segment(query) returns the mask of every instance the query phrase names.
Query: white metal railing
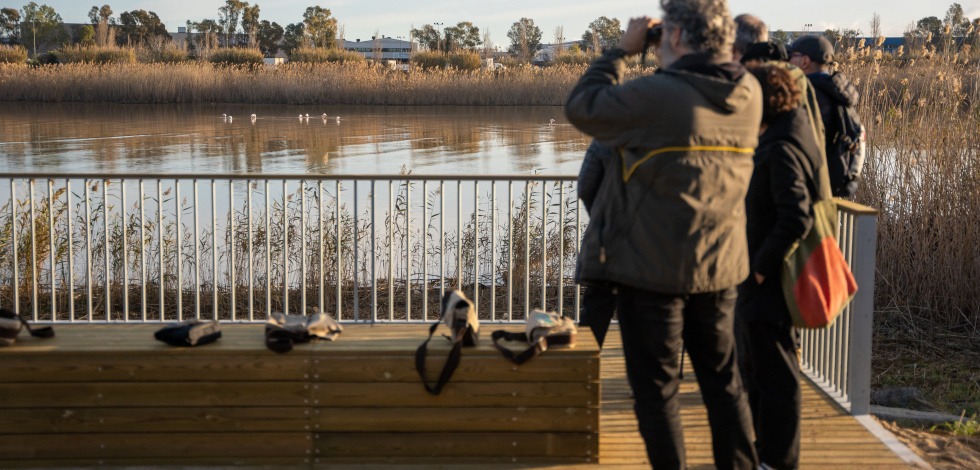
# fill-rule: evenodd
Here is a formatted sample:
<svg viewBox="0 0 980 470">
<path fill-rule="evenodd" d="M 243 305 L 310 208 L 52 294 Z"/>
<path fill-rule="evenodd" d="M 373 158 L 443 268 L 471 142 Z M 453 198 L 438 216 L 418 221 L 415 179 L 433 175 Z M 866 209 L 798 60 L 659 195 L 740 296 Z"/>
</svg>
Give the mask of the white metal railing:
<svg viewBox="0 0 980 470">
<path fill-rule="evenodd" d="M 573 177 L 535 176 L 482 176 L 181 175 L 35 174 L 0 175 L 0 306 L 13 308 L 43 323 L 116 322 L 166 322 L 191 318 L 214 318 L 229 322 L 264 322 L 271 311 L 305 312 L 314 307 L 334 314 L 341 321 L 428 322 L 438 317 L 438 301 L 447 287 L 460 288 L 475 301 L 481 320 L 493 322 L 523 321 L 530 309 L 545 307 L 578 319 L 580 292 L 572 277 L 587 216 L 578 201 Z M 869 406 L 876 224 L 876 210 L 839 200 L 840 244 L 859 285 L 858 294 L 831 328 L 802 333 L 802 365 L 807 375 L 853 414 L 866 414 Z"/>
<path fill-rule="evenodd" d="M 5 174 L 6 183 L 0 190 L 0 302 L 41 322 L 164 322 L 196 317 L 234 322 L 263 322 L 271 311 L 306 312 L 313 307 L 333 313 L 340 321 L 423 321 L 438 317 L 438 300 L 447 287 L 460 288 L 475 301 L 480 317 L 487 321 L 520 321 L 533 308 L 556 309 L 576 318 L 581 295 L 572 278 L 584 220 L 571 177 L 455 176 L 200 175 Z"/>
<path fill-rule="evenodd" d="M 871 346 L 874 305 L 874 291 L 877 211 L 868 207 L 838 199 L 839 245 L 851 268 L 858 286 L 858 292 L 833 325 L 825 329 L 802 331 L 802 367 L 805 373 L 826 392 L 853 415 L 868 414 L 870 405 Z"/>
</svg>

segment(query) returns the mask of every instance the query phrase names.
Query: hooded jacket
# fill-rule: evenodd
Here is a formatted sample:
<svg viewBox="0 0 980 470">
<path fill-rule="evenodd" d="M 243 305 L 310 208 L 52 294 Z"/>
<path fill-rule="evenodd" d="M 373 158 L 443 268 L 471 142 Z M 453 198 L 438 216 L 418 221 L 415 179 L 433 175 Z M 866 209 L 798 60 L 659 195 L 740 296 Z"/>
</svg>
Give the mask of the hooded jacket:
<svg viewBox="0 0 980 470">
<path fill-rule="evenodd" d="M 813 223 L 811 212 L 812 198 L 809 192 L 807 175 L 817 175 L 824 165 L 806 111 L 802 107 L 776 116 L 772 123 L 760 137 L 759 145 L 754 158 L 755 167 L 746 198 L 747 232 L 751 270 L 764 276 L 764 281 L 761 285 L 751 276 L 740 286 L 737 313 L 749 322 L 762 321 L 787 324 L 791 321 L 782 288 L 780 276 L 783 258 L 792 244 L 806 235 Z"/>
<path fill-rule="evenodd" d="M 566 105 L 566 117 L 579 129 L 604 144 L 617 149 L 616 161 L 607 166 L 592 207 L 590 224 L 584 236 L 577 270 L 579 281 L 589 284 L 617 284 L 660 293 L 683 294 L 719 291 L 739 284 L 748 274 L 748 253 L 745 235 L 744 199 L 752 171 L 752 162 L 762 110 L 760 85 L 741 65 L 710 56 L 689 54 L 658 73 L 623 83 L 623 50 L 613 49 L 595 61 L 573 90 Z"/>
</svg>

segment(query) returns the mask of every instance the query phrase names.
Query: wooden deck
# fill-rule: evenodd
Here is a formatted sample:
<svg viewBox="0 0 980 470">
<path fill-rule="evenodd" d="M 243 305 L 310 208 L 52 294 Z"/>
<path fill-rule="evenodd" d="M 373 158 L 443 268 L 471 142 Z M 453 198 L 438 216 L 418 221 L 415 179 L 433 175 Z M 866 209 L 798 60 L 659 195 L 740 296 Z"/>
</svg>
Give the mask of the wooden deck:
<svg viewBox="0 0 980 470">
<path fill-rule="evenodd" d="M 815 385 L 804 378 L 801 462 L 801 470 L 833 469 L 838 470 L 855 469 L 883 470 L 918 468 L 906 463 Z M 642 440 L 638 432 L 625 374 L 625 365 L 618 327 L 613 326 L 608 334 L 602 354 L 601 375 L 600 459 L 598 464 L 558 465 L 542 465 L 503 467 L 499 465 L 461 464 L 384 466 L 384 470 L 487 470 L 505 468 L 531 468 L 545 470 L 649 469 Z M 685 379 L 680 390 L 682 413 L 689 468 L 701 470 L 713 469 L 707 416 L 689 361 L 685 361 Z M 342 465 L 329 468 L 344 470 L 364 470 L 377 467 L 368 465 Z"/>
<path fill-rule="evenodd" d="M 314 458 L 304 462 L 270 459 L 266 462 L 253 460 L 248 463 L 272 465 L 261 468 L 291 468 L 304 467 L 358 470 L 381 468 L 392 470 L 454 469 L 485 470 L 507 468 L 532 468 L 556 470 L 580 470 L 600 468 L 635 469 L 648 468 L 642 441 L 638 433 L 625 376 L 625 367 L 618 330 L 614 327 L 608 336 L 601 362 L 601 408 L 598 464 L 544 464 L 526 463 L 519 465 L 453 458 L 409 464 L 363 464 L 338 461 L 322 462 Z M 881 469 L 911 468 L 876 437 L 810 382 L 805 380 L 803 414 L 802 469 L 844 468 Z M 686 378 L 680 390 L 683 420 L 690 468 L 706 469 L 713 468 L 710 447 L 710 437 L 706 414 L 688 361 L 686 361 Z M 241 347 L 227 341 L 212 352 L 216 356 L 225 356 L 234 364 L 224 364 L 224 368 L 253 369 L 255 364 L 240 364 L 233 358 Z M 421 325 L 392 325 L 372 328 L 376 335 L 404 335 L 407 331 L 422 333 L 425 327 Z M 342 348 L 353 347 L 353 337 L 341 337 L 333 346 Z M 48 462 L 34 461 L 33 466 L 63 467 L 66 462 L 61 460 Z M 116 464 L 134 464 L 146 469 L 147 459 L 134 458 L 132 462 L 117 461 Z M 200 461 L 201 466 L 212 464 L 226 466 L 234 462 L 216 461 Z M 212 367 L 202 367 L 201 373 L 207 375 L 216 372 Z M 31 341 L 38 350 L 46 349 L 44 343 Z M 172 464 L 166 459 L 155 460 L 157 465 Z M 121 342 L 141 342 L 146 340 L 133 338 Z M 96 462 L 77 462 L 77 465 L 95 465 Z M 261 440 L 244 444 L 262 446 Z M 16 429 L 7 429 L 3 434 L 16 433 Z M 32 398 L 6 396 L 11 400 Z M 465 374 L 465 356 L 460 371 Z M 87 345 L 77 344 L 84 350 Z M 69 367 L 63 372 L 71 374 Z"/>
</svg>

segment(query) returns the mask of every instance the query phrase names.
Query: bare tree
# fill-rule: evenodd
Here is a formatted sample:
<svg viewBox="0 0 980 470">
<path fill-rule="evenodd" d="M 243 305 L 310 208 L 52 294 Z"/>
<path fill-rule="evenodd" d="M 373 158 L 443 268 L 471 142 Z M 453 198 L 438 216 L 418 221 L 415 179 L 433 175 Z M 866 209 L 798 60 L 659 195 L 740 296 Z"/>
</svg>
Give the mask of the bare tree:
<svg viewBox="0 0 980 470">
<path fill-rule="evenodd" d="M 101 18 L 96 26 L 95 33 L 95 41 L 97 46 L 104 47 L 115 44 L 115 29 L 109 27 L 109 23 L 107 18 Z"/>
<path fill-rule="evenodd" d="M 555 29 L 555 48 L 554 52 L 556 56 L 558 54 L 563 51 L 564 35 L 563 30 L 563 26 L 557 26 Z"/>
<path fill-rule="evenodd" d="M 483 44 L 484 58 L 492 57 L 492 53 L 491 38 L 490 33 L 488 28 L 484 28 L 483 40 Z"/>
<path fill-rule="evenodd" d="M 881 19 L 879 14 L 874 13 L 872 18 L 869 22 L 870 31 L 870 35 L 873 40 L 877 41 L 877 38 L 881 36 Z"/>
</svg>

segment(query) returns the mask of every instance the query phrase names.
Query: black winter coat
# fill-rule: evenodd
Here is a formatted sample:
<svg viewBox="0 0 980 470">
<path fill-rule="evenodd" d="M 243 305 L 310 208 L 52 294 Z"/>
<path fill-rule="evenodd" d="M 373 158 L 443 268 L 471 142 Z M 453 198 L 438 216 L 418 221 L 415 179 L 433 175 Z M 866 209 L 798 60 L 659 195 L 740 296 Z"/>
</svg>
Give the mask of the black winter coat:
<svg viewBox="0 0 980 470">
<path fill-rule="evenodd" d="M 852 108 L 858 105 L 860 94 L 854 86 L 845 76 L 838 72 L 831 74 L 817 72 L 807 75 L 815 91 L 825 130 L 825 148 L 828 154 L 828 173 L 833 186 L 843 181 L 845 172 L 844 163 L 840 158 L 834 158 L 832 150 L 839 134 L 844 131 L 840 128 L 838 114 L 838 107 Z"/>
<path fill-rule="evenodd" d="M 605 166 L 615 158 L 615 149 L 611 148 L 594 140 L 586 151 L 577 181 L 577 189 L 579 197 L 583 203 L 588 213 L 591 213 L 593 204 L 605 173 Z"/>
<path fill-rule="evenodd" d="M 781 270 L 783 257 L 792 244 L 807 234 L 812 225 L 811 202 L 804 165 L 808 165 L 813 175 L 823 163 L 806 113 L 801 107 L 776 117 L 773 124 L 762 134 L 754 158 L 755 167 L 746 198 L 747 236 L 752 274 L 739 288 L 738 315 L 750 322 L 790 323 L 790 317 L 781 285 Z M 762 274 L 765 278 L 761 286 L 755 279 L 754 273 Z"/>
</svg>

